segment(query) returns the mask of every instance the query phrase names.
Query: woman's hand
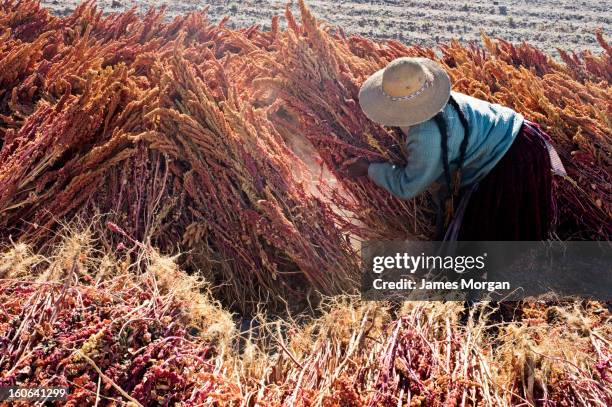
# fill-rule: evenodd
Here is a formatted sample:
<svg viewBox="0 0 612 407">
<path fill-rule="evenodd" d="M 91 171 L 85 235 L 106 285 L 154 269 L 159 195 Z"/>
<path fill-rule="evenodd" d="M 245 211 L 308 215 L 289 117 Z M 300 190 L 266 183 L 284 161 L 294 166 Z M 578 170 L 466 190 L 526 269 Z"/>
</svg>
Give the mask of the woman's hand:
<svg viewBox="0 0 612 407">
<path fill-rule="evenodd" d="M 356 178 L 360 177 L 367 176 L 370 163 L 367 159 L 360 157 L 360 158 L 347 161 L 342 165 L 344 172 L 348 177 L 352 178 Z"/>
</svg>

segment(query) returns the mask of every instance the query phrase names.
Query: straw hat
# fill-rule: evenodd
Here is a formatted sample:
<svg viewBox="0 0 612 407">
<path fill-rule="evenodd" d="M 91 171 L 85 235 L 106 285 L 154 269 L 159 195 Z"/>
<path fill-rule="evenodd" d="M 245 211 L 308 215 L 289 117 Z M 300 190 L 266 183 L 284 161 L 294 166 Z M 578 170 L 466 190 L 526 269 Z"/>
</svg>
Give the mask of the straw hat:
<svg viewBox="0 0 612 407">
<path fill-rule="evenodd" d="M 435 62 L 426 58 L 417 58 L 403 57 L 393 61 L 384 68 L 371 75 L 362 86 L 359 93 L 359 101 L 362 109 L 370 120 L 388 126 L 401 127 L 414 125 L 430 119 L 434 116 L 445 106 L 449 99 L 451 87 L 450 79 L 444 70 Z"/>
</svg>

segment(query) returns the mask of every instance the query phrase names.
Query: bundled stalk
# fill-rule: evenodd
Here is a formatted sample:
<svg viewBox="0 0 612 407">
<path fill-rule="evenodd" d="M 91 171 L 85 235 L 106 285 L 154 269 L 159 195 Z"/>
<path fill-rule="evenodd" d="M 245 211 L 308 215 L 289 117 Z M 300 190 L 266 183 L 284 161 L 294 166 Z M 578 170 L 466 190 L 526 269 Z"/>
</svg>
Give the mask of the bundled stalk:
<svg viewBox="0 0 612 407">
<path fill-rule="evenodd" d="M 171 259 L 161 257 L 150 248 L 140 247 L 137 264 L 130 262 L 130 252 L 121 254 L 118 260 L 112 252 L 101 256 L 93 249 L 92 236 L 85 232 L 68 235 L 51 257 L 33 256 L 24 245 L 18 245 L 0 255 L 0 386 L 68 387 L 68 397 L 60 404 L 67 406 L 127 404 L 131 406 L 212 403 L 224 403 L 240 399 L 239 388 L 226 379 L 223 372 L 223 354 L 231 345 L 233 326 L 231 315 L 223 311 L 204 294 L 200 294 L 200 282 L 180 272 Z M 138 276 L 130 268 L 140 268 Z M 15 405 L 31 405 L 24 401 Z"/>
<path fill-rule="evenodd" d="M 526 304 L 515 310 L 515 322 L 491 324 L 492 311 L 485 306 L 471 311 L 469 317 L 461 316 L 464 307 L 447 303 L 410 303 L 395 312 L 384 304 L 334 300 L 323 316 L 300 329 L 287 328 L 291 341 L 283 342 L 279 334 L 272 331 L 278 351 L 271 363 L 275 368 L 255 373 L 267 375 L 268 381 L 258 393 L 258 400 L 271 405 L 296 406 L 318 405 L 331 406 L 378 406 L 419 405 L 436 406 L 467 405 L 504 406 L 521 405 L 608 405 L 612 399 L 610 376 L 609 314 L 592 304 L 584 308 L 577 306 L 547 307 L 542 304 Z"/>
<path fill-rule="evenodd" d="M 200 71 L 211 67 L 204 65 L 196 66 L 177 56 L 172 61 L 161 81 L 160 106 L 146 117 L 155 129 L 140 136 L 154 150 L 159 151 L 171 160 L 171 170 L 174 180 L 187 193 L 184 204 L 185 218 L 180 221 L 187 226 L 182 239 L 187 247 L 209 247 L 214 253 L 232 261 L 220 263 L 214 270 L 222 275 L 223 281 L 233 281 L 225 298 L 257 298 L 261 293 L 253 292 L 253 288 L 264 287 L 267 295 L 279 295 L 278 301 L 297 295 L 300 285 L 310 286 L 329 294 L 351 290 L 357 274 L 357 258 L 349 243 L 333 225 L 331 210 L 326 203 L 309 195 L 293 176 L 287 159 L 293 155 L 262 113 L 241 102 L 230 87 L 227 95 L 214 96 Z M 291 279 L 284 277 L 299 271 L 298 275 Z"/>
<path fill-rule="evenodd" d="M 292 155 L 264 116 L 241 104 L 222 110 L 218 104 L 225 102 L 230 91 L 226 75 L 215 56 L 241 50 L 224 43 L 242 41 L 227 30 L 207 24 L 200 13 L 177 19 L 169 24 L 160 24 L 160 13 L 149 12 L 142 23 L 133 13 L 103 18 L 90 2 L 79 7 L 66 21 L 67 44 L 57 47 L 54 64 L 42 61 L 31 76 L 43 77 L 45 100 L 64 92 L 55 106 L 40 100 L 36 110 L 18 130 L 9 130 L 3 150 L 2 223 L 8 233 L 27 235 L 32 242 L 48 236 L 55 221 L 75 214 L 112 213 L 112 220 L 138 239 L 146 237 L 161 247 L 172 251 L 177 241 L 194 250 L 190 263 L 204 271 L 215 268 L 215 274 L 208 277 L 223 288 L 225 298 L 236 299 L 242 308 L 249 306 L 244 301 L 271 296 L 274 303 L 314 288 L 328 294 L 351 289 L 357 270 L 357 258 L 348 240 L 333 225 L 328 204 L 308 196 L 289 170 L 287 158 Z M 196 93 L 189 112 L 171 97 L 190 99 Z M 270 134 L 268 142 L 256 141 L 257 132 Z M 214 37 L 213 49 L 204 46 Z M 198 71 L 202 77 L 196 82 L 192 77 Z M 208 104 L 208 110 L 201 110 L 199 103 Z M 15 219 L 28 220 L 22 227 Z M 60 71 L 67 79 L 55 77 Z M 240 45 L 253 47 L 243 40 Z M 248 113 L 250 121 L 240 115 Z M 230 287 L 224 283 L 236 280 Z"/>
</svg>

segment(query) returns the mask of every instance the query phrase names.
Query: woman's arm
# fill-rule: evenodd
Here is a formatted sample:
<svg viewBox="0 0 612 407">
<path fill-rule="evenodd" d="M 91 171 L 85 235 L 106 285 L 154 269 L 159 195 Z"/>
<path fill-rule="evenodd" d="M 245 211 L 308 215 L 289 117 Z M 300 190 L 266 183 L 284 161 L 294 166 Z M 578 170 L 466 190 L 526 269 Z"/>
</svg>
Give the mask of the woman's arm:
<svg viewBox="0 0 612 407">
<path fill-rule="evenodd" d="M 401 199 L 411 199 L 424 191 L 443 174 L 442 153 L 440 143 L 440 135 L 435 123 L 430 121 L 414 127 L 407 138 L 408 160 L 407 166 L 403 167 L 387 163 L 373 163 L 368 166 L 368 177 L 379 186 L 386 189 L 391 193 Z"/>
</svg>

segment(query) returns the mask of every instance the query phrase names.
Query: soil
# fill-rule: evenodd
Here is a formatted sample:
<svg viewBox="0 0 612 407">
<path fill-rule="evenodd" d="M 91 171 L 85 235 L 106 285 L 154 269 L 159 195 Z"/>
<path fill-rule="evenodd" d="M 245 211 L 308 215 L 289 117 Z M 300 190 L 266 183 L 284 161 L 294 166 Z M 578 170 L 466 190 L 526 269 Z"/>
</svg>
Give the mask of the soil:
<svg viewBox="0 0 612 407">
<path fill-rule="evenodd" d="M 479 40 L 481 30 L 487 34 L 515 42 L 528 41 L 542 49 L 555 54 L 557 48 L 579 51 L 585 49 L 601 51 L 593 33 L 599 27 L 604 28 L 604 33 L 609 39 L 612 23 L 612 0 L 592 1 L 560 0 L 508 0 L 504 1 L 478 0 L 474 1 L 458 0 L 419 0 L 411 1 L 389 0 L 368 1 L 360 0 L 311 0 L 307 3 L 316 16 L 342 28 L 348 33 L 354 33 L 377 39 L 393 38 L 409 44 L 431 46 L 456 38 L 463 41 Z M 211 19 L 216 22 L 225 15 L 231 16 L 229 27 L 245 27 L 255 24 L 268 28 L 272 16 L 283 13 L 287 0 L 253 0 L 239 1 L 217 0 L 173 0 L 165 1 L 143 0 L 98 0 L 98 4 L 107 12 L 117 12 L 133 7 L 143 11 L 151 7 L 158 7 L 166 3 L 169 16 L 202 9 L 208 6 Z M 70 13 L 80 1 L 41 0 L 41 3 L 59 15 Z"/>
</svg>

